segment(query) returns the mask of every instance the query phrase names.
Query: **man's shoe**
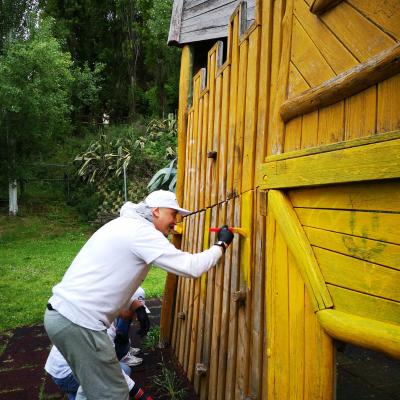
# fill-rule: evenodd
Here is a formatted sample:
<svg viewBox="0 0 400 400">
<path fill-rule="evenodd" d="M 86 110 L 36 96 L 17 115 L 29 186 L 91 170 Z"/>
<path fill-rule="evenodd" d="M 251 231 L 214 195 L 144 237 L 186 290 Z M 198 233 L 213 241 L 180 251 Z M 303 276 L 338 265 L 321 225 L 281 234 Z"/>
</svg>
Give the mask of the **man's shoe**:
<svg viewBox="0 0 400 400">
<path fill-rule="evenodd" d="M 134 356 L 138 355 L 141 351 L 141 349 L 139 348 L 130 347 L 129 351 L 128 352 L 129 354 Z"/>
<path fill-rule="evenodd" d="M 129 366 L 136 366 L 142 364 L 143 360 L 144 359 L 135 356 L 129 353 L 121 360 L 121 361 Z"/>
</svg>

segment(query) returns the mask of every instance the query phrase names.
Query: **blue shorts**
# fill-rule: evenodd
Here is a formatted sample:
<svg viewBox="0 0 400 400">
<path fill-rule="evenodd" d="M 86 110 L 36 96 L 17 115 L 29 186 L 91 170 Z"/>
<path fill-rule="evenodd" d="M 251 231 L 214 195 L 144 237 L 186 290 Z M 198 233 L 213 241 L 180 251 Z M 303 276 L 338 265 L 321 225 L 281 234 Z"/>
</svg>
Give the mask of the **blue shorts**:
<svg viewBox="0 0 400 400">
<path fill-rule="evenodd" d="M 67 394 L 68 398 L 68 400 L 75 400 L 76 395 L 79 385 L 72 373 L 67 376 L 63 378 L 56 378 L 50 375 L 55 383 L 63 392 Z"/>
</svg>

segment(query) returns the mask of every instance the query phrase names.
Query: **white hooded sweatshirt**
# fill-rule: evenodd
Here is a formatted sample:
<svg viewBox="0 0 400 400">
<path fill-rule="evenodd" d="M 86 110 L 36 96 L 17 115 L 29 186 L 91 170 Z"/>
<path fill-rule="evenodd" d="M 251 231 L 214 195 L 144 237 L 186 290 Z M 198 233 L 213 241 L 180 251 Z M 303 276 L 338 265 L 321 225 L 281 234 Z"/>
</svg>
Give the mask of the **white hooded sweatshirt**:
<svg viewBox="0 0 400 400">
<path fill-rule="evenodd" d="M 138 208 L 142 203 L 138 205 L 128 202 L 121 209 L 120 216 L 106 224 L 94 233 L 79 252 L 66 272 L 61 282 L 53 287 L 53 294 L 49 301 L 53 308 L 72 322 L 80 326 L 94 330 L 103 330 L 109 327 L 118 314 L 120 309 L 126 306 L 134 293 L 146 276 L 152 263 L 170 272 L 183 276 L 197 278 L 217 263 L 222 254 L 222 249 L 218 246 L 213 246 L 209 249 L 200 253 L 192 254 L 176 249 L 161 232 L 156 229 L 152 223 L 137 213 Z"/>
</svg>

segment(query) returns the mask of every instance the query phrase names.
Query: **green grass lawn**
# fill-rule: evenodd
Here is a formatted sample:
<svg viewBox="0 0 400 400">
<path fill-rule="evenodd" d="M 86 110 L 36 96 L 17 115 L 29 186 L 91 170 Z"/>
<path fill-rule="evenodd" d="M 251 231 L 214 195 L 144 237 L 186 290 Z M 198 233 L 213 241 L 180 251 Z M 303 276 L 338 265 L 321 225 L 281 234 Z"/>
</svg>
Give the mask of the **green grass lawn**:
<svg viewBox="0 0 400 400">
<path fill-rule="evenodd" d="M 16 217 L 0 216 L 0 332 L 22 326 L 41 323 L 46 303 L 51 294 L 51 288 L 60 281 L 64 273 L 79 250 L 93 231 L 92 227 L 79 223 L 76 215 L 70 210 L 64 208 L 54 209 L 42 216 L 26 216 Z M 161 297 L 163 292 L 166 272 L 158 268 L 152 268 L 142 286 L 146 292 L 146 297 Z"/>
</svg>

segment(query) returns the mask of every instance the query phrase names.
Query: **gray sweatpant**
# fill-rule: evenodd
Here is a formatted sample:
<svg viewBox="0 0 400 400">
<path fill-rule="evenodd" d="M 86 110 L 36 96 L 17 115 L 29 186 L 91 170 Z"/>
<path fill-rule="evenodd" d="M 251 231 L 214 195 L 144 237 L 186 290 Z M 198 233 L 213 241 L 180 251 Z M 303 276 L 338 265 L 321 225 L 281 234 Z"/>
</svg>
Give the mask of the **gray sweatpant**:
<svg viewBox="0 0 400 400">
<path fill-rule="evenodd" d="M 67 361 L 75 377 L 80 384 L 76 400 L 99 400 L 103 399 L 112 400 L 129 400 L 129 390 L 126 381 L 122 374 L 120 366 L 113 346 L 105 330 L 103 331 L 96 331 L 81 327 L 71 322 L 56 311 L 52 311 L 46 310 L 44 320 L 44 326 L 51 341 L 58 349 Z"/>
</svg>

